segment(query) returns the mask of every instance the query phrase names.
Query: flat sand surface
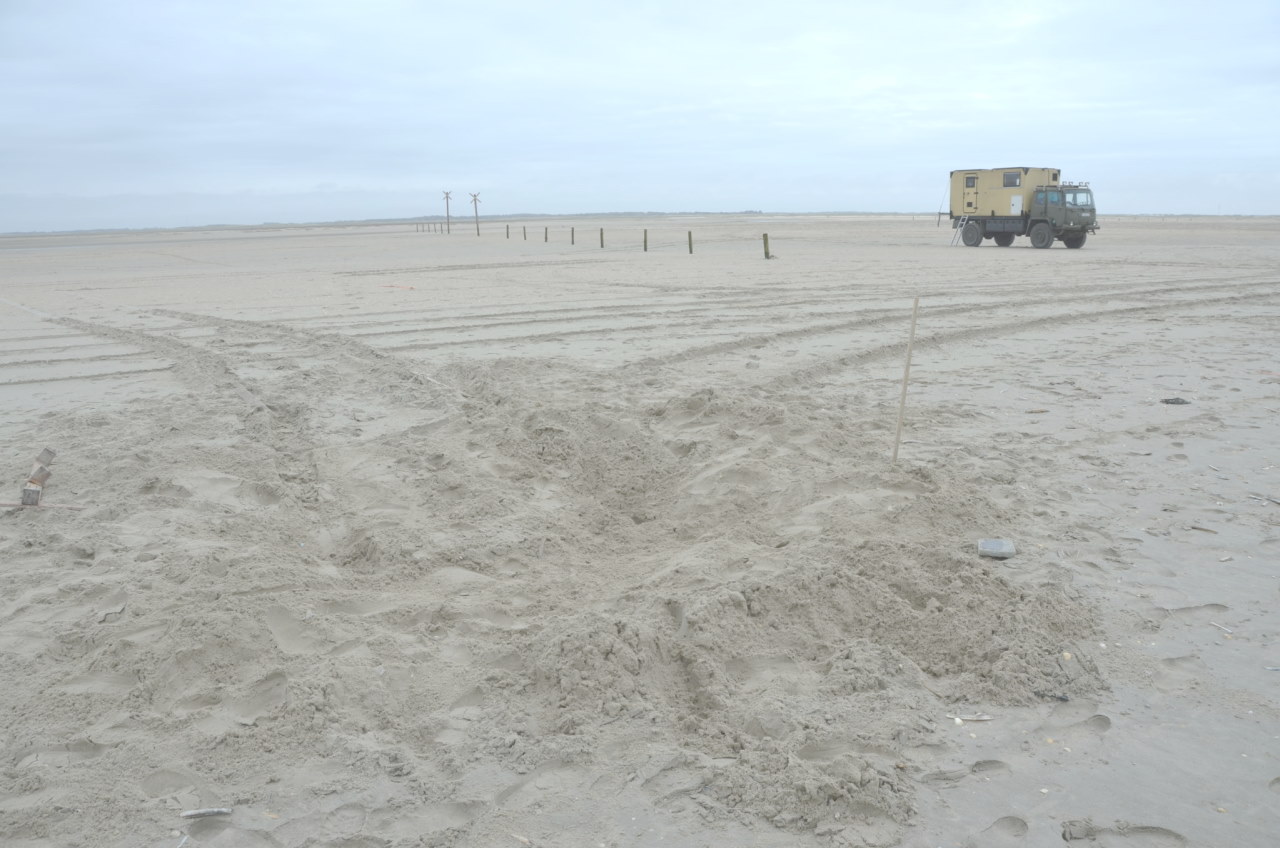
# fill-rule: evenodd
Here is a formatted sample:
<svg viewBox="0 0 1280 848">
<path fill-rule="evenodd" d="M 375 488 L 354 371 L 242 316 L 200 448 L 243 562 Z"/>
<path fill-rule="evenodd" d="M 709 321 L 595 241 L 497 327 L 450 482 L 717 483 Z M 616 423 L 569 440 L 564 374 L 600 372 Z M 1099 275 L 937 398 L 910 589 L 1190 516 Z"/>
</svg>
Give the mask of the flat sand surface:
<svg viewBox="0 0 1280 848">
<path fill-rule="evenodd" d="M 41 508 L 0 507 L 0 842 L 11 848 L 78 846 L 281 848 L 752 846 L 1259 848 L 1276 844 L 1280 812 L 1280 219 L 1110 217 L 1082 250 L 953 246 L 931 216 L 684 216 L 514 221 L 455 222 L 451 235 L 392 225 L 241 228 L 0 237 L 0 455 L 11 502 L 42 447 L 57 451 Z M 920 300 L 899 458 L 891 462 L 913 300 Z M 978 557 L 979 539 L 1012 540 L 1011 559 Z M 194 808 L 230 808 L 227 815 L 181 818 Z"/>
</svg>

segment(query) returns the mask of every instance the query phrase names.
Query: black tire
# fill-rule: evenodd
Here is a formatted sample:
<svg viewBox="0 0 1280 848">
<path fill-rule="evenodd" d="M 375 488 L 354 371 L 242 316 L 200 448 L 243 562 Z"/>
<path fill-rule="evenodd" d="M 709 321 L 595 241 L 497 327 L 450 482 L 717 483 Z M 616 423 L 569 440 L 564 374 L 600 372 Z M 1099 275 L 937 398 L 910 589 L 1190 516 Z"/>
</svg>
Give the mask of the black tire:
<svg viewBox="0 0 1280 848">
<path fill-rule="evenodd" d="M 1072 249 L 1079 249 L 1084 245 L 1087 237 L 1087 233 L 1081 233 L 1077 235 L 1064 236 L 1062 240 L 1066 247 Z"/>
<path fill-rule="evenodd" d="M 1029 233 L 1031 243 L 1034 248 L 1043 249 L 1050 248 L 1054 240 L 1053 232 L 1048 223 L 1042 221 L 1033 225 Z"/>
<path fill-rule="evenodd" d="M 993 238 L 997 246 L 1002 247 L 1007 247 L 1012 245 L 1015 237 L 1013 233 L 996 233 Z"/>
<path fill-rule="evenodd" d="M 984 235 L 982 225 L 974 221 L 969 221 L 965 225 L 961 233 L 961 237 L 964 245 L 972 247 L 976 247 L 981 245 Z"/>
</svg>

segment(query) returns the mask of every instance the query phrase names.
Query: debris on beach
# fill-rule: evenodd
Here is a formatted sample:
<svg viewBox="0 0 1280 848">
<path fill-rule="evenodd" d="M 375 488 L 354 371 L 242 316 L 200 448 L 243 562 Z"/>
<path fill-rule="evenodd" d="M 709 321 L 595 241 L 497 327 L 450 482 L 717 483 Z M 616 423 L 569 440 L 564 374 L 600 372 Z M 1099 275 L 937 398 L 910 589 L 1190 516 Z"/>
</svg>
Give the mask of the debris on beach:
<svg viewBox="0 0 1280 848">
<path fill-rule="evenodd" d="M 992 558 L 1005 559 L 1012 557 L 1016 554 L 1015 544 L 1011 540 L 999 539 L 982 539 L 977 542 L 978 555 Z"/>
</svg>

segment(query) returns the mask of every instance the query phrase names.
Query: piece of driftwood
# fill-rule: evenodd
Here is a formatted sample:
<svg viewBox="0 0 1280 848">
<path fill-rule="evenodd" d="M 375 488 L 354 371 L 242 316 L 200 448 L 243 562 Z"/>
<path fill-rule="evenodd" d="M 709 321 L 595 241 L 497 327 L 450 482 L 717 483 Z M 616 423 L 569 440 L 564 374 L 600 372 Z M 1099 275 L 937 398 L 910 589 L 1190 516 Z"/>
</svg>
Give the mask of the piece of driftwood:
<svg viewBox="0 0 1280 848">
<path fill-rule="evenodd" d="M 39 485 L 28 483 L 22 488 L 20 506 L 39 506 L 43 488 Z"/>
<path fill-rule="evenodd" d="M 202 808 L 184 811 L 179 814 L 181 818 L 197 818 L 222 815 L 230 815 L 233 809 L 227 808 Z"/>
<path fill-rule="evenodd" d="M 35 461 L 37 465 L 51 465 L 57 453 L 48 448 L 44 448 L 37 457 Z"/>
<path fill-rule="evenodd" d="M 33 466 L 27 480 L 28 483 L 40 486 L 45 485 L 53 472 L 46 466 L 38 463 Z"/>
</svg>

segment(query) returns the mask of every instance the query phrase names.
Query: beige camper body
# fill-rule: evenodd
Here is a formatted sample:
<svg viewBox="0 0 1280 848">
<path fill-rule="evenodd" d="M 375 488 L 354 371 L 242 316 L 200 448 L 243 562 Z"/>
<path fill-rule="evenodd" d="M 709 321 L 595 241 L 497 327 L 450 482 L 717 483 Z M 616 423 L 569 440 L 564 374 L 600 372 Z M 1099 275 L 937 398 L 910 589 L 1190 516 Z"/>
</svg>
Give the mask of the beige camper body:
<svg viewBox="0 0 1280 848">
<path fill-rule="evenodd" d="M 1031 194 L 1037 186 L 1059 186 L 1060 170 L 1055 168 L 1010 167 L 1008 168 L 959 170 L 951 172 L 951 199 L 950 218 L 956 219 L 966 216 L 1023 216 L 1030 207 Z"/>
</svg>

